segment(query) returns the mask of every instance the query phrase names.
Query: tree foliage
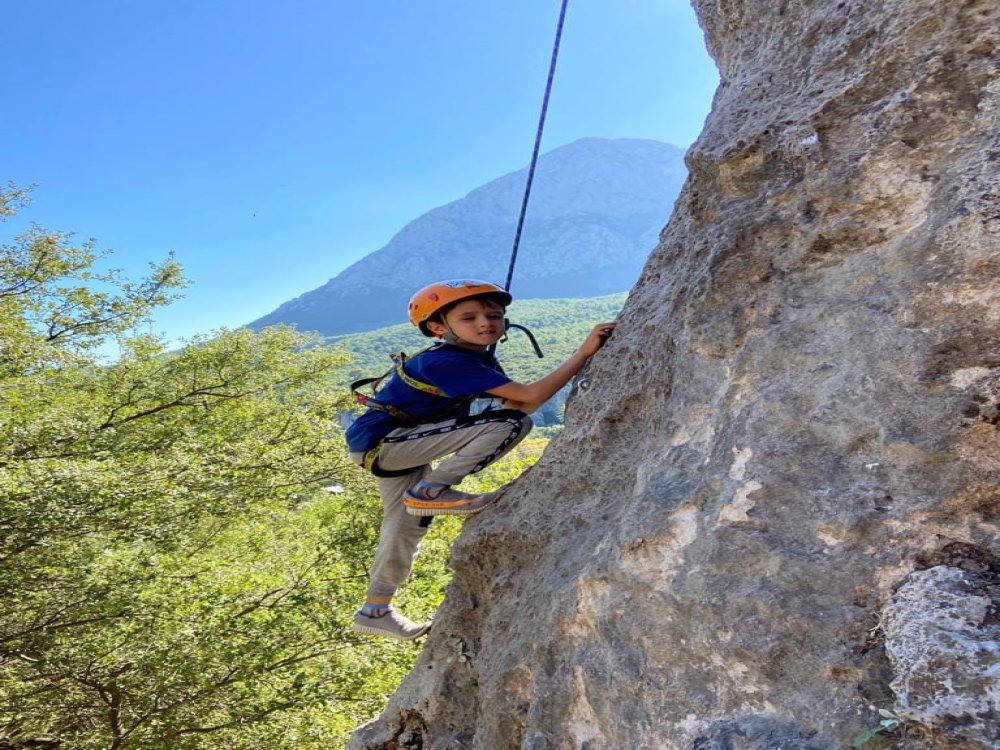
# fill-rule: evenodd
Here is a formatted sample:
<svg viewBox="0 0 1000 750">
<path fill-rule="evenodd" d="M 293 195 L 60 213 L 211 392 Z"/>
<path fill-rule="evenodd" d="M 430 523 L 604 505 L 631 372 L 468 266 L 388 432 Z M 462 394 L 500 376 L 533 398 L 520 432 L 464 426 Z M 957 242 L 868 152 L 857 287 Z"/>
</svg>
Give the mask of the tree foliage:
<svg viewBox="0 0 1000 750">
<path fill-rule="evenodd" d="M 217 332 L 171 351 L 157 338 L 134 333 L 156 307 L 168 303 L 185 283 L 173 260 L 152 265 L 147 278 L 132 282 L 116 270 L 96 270 L 107 259 L 89 243 L 74 246 L 71 235 L 34 228 L 1 247 L 0 285 L 0 748 L 212 750 L 315 750 L 341 747 L 352 729 L 377 713 L 419 652 L 419 645 L 358 638 L 348 628 L 367 583 L 366 569 L 377 540 L 380 505 L 374 481 L 347 461 L 337 417 L 352 408 L 344 383 L 348 354 L 285 328 Z M 446 555 L 461 524 L 453 519 L 435 523 L 398 605 L 412 617 L 428 617 L 442 600 L 449 578 Z M 528 440 L 510 457 L 467 481 L 472 490 L 491 489 L 509 480 L 536 459 L 546 441 Z M 16 212 L 26 194 L 11 186 L 0 190 L 0 220 Z"/>
<path fill-rule="evenodd" d="M 218 333 L 169 352 L 161 340 L 133 333 L 156 306 L 167 303 L 183 284 L 179 267 L 169 259 L 136 283 L 114 270 L 94 270 L 102 258 L 89 242 L 76 247 L 70 236 L 35 228 L 3 245 L 0 257 L 0 612 L 0 747 L 153 748 L 328 747 L 378 707 L 414 650 L 360 642 L 347 631 L 350 616 L 365 587 L 365 568 L 377 531 L 378 501 L 371 484 L 346 462 L 335 416 L 348 407 L 346 394 L 327 385 L 347 356 L 286 328 Z M 23 192 L 10 188 L 0 192 L 0 216 L 10 216 L 24 200 Z M 117 345 L 121 356 L 107 362 L 108 345 Z"/>
</svg>

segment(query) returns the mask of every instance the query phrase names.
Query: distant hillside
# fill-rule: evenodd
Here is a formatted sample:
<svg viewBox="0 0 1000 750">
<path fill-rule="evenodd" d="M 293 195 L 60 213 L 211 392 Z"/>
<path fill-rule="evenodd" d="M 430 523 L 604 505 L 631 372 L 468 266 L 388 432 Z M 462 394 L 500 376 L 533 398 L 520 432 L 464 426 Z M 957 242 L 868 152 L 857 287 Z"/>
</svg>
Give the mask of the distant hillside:
<svg viewBox="0 0 1000 750">
<path fill-rule="evenodd" d="M 544 358 L 537 358 L 526 335 L 522 331 L 510 330 L 508 341 L 499 345 L 497 355 L 506 372 L 515 380 L 529 382 L 539 379 L 565 360 L 583 340 L 589 330 L 597 323 L 614 320 L 624 303 L 626 292 L 588 299 L 517 300 L 508 310 L 510 321 L 530 328 L 543 350 Z M 432 339 L 424 338 L 408 323 L 366 332 L 333 337 L 327 341 L 331 344 L 342 344 L 352 353 L 353 361 L 344 371 L 345 381 L 382 374 L 392 366 L 389 356 L 392 352 L 404 351 L 411 355 L 432 343 Z M 543 412 L 540 422 L 550 424 L 557 420 L 563 398 L 556 398 Z"/>
<path fill-rule="evenodd" d="M 513 291 L 517 296 L 537 298 L 590 297 L 625 291 L 632 286 L 667 220 L 686 175 L 682 149 L 652 140 L 587 138 L 551 151 L 540 158 L 522 239 Z M 405 303 L 414 290 L 436 279 L 463 277 L 480 278 L 502 283 L 505 277 L 526 175 L 523 169 L 490 182 L 460 200 L 428 212 L 403 228 L 388 244 L 348 268 L 322 286 L 284 304 L 270 314 L 250 324 L 254 329 L 281 322 L 330 335 L 372 329 L 404 321 Z"/>
</svg>

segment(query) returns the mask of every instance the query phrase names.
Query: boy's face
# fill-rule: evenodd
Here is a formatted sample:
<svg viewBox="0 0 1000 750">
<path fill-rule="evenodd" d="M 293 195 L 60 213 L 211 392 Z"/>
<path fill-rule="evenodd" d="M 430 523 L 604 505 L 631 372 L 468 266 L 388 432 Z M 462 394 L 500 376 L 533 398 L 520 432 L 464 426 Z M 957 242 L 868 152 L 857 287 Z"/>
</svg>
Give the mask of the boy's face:
<svg viewBox="0 0 1000 750">
<path fill-rule="evenodd" d="M 471 299 L 459 302 L 443 316 L 448 327 L 457 337 L 470 344 L 486 347 L 496 343 L 502 336 L 505 330 L 504 319 L 505 312 L 502 306 L 487 301 Z M 443 324 L 428 320 L 427 325 L 435 336 L 441 337 L 447 330 Z"/>
</svg>

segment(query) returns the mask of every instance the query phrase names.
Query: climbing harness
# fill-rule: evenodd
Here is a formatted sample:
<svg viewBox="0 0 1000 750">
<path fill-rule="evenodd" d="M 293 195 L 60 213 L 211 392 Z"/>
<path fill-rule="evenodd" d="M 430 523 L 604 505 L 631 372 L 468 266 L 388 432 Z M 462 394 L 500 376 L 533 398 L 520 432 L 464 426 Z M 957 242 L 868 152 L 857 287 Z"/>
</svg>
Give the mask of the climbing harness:
<svg viewBox="0 0 1000 750">
<path fill-rule="evenodd" d="M 402 476 L 412 473 L 417 467 L 410 467 L 398 470 L 386 470 L 379 465 L 378 461 L 383 445 L 452 432 L 459 430 L 490 423 L 506 423 L 510 429 L 508 436 L 498 445 L 493 453 L 484 457 L 469 473 L 477 473 L 505 452 L 510 444 L 524 429 L 524 414 L 516 410 L 501 409 L 487 411 L 474 415 L 458 417 L 441 424 L 433 424 L 420 431 L 408 432 L 400 436 L 386 436 L 374 447 L 364 453 L 360 465 L 375 476 L 384 478 Z"/>
<path fill-rule="evenodd" d="M 475 397 L 470 396 L 453 399 L 435 386 L 413 377 L 405 371 L 405 363 L 409 358 L 403 351 L 390 355 L 395 365 L 381 376 L 359 379 L 351 384 L 350 389 L 358 403 L 364 407 L 388 414 L 403 426 L 408 427 L 423 423 L 437 421 L 452 413 L 457 412 Z M 377 400 L 377 394 L 380 387 L 391 375 L 396 375 L 408 386 L 420 391 L 449 400 L 449 405 L 440 411 L 425 417 L 417 418 L 391 404 Z M 436 344 L 420 351 L 414 357 L 440 346 Z M 371 394 L 361 393 L 362 388 L 370 388 Z"/>
<path fill-rule="evenodd" d="M 441 346 L 435 343 L 409 358 L 403 351 L 390 355 L 395 365 L 381 376 L 361 379 L 353 382 L 350 387 L 356 401 L 364 407 L 387 414 L 401 427 L 414 427 L 421 424 L 429 424 L 453 419 L 453 424 L 437 428 L 428 434 L 438 434 L 467 425 L 469 418 L 490 421 L 494 416 L 507 417 L 511 410 L 489 410 L 474 418 L 465 416 L 466 406 L 478 397 L 474 395 L 453 398 L 432 384 L 419 380 L 406 371 L 405 365 L 408 360 Z M 440 410 L 418 418 L 391 404 L 377 398 L 380 387 L 394 374 L 408 386 L 425 393 L 445 399 L 448 403 Z M 413 471 L 413 467 L 402 470 L 391 471 L 380 468 L 378 458 L 383 442 L 393 442 L 387 436 L 375 446 L 364 453 L 361 464 L 364 469 L 379 477 L 391 477 L 404 475 Z M 361 389 L 369 389 L 371 394 L 363 393 Z"/>
</svg>

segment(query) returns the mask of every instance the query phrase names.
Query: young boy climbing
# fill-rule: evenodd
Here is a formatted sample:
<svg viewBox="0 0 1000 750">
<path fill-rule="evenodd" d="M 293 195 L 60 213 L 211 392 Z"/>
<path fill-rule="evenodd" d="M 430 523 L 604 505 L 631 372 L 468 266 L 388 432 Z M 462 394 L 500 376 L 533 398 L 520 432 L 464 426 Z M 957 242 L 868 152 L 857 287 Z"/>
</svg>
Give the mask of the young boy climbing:
<svg viewBox="0 0 1000 750">
<path fill-rule="evenodd" d="M 425 335 L 439 341 L 408 360 L 401 361 L 374 397 L 363 400 L 369 408 L 347 429 L 346 436 L 351 459 L 377 476 L 384 512 L 365 603 L 354 617 L 353 628 L 358 632 L 406 640 L 417 638 L 430 630 L 430 622 L 415 623 L 394 610 L 390 601 L 409 574 L 415 553 L 434 515 L 474 515 L 496 501 L 496 493 L 474 495 L 451 489 L 466 476 L 479 471 L 508 452 L 527 435 L 533 425 L 529 415 L 564 386 L 605 343 L 615 324 L 597 324 L 582 344 L 564 363 L 536 382 L 525 384 L 514 382 L 503 373 L 490 348 L 506 333 L 505 312 L 512 296 L 499 286 L 474 279 L 437 282 L 418 291 L 409 302 L 409 320 Z M 499 398 L 503 407 L 469 416 L 470 402 L 482 393 Z M 434 469 L 430 463 L 446 456 Z"/>
</svg>

